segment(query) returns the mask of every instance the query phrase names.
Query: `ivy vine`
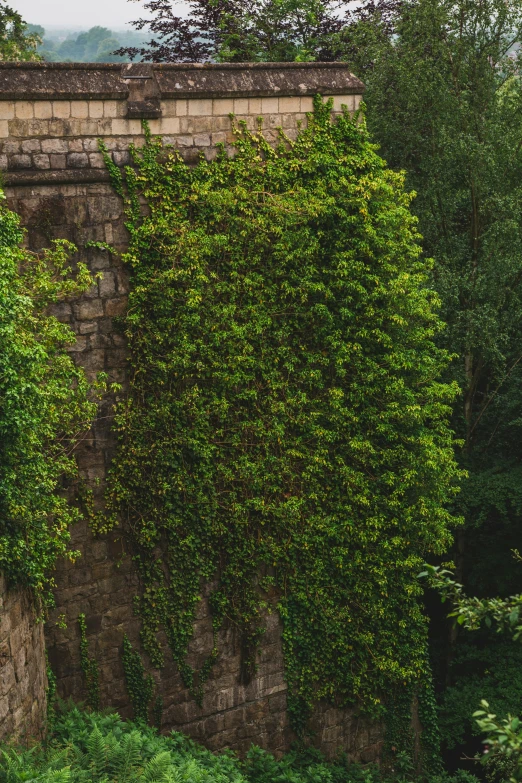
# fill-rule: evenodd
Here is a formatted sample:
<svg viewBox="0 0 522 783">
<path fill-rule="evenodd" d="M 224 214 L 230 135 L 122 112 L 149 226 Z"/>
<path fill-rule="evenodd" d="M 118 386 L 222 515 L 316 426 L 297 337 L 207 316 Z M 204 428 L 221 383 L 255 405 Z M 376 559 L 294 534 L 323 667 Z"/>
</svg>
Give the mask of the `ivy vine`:
<svg viewBox="0 0 522 783">
<path fill-rule="evenodd" d="M 316 98 L 314 113 L 294 143 L 282 135 L 275 148 L 239 122 L 233 158 L 221 149 L 216 160 L 191 167 L 147 132 L 145 147 L 132 150 L 133 165 L 120 172 L 105 155 L 116 189 L 124 197 L 130 246 L 123 258 L 131 273 L 131 292 L 124 327 L 130 350 L 130 392 L 115 413 L 119 449 L 109 478 L 108 515 L 97 530 L 124 525 L 143 586 L 137 599 L 143 644 L 156 668 L 164 662 L 157 634 L 163 630 L 186 685 L 196 690 L 209 673 L 217 648 L 199 673 L 188 667 L 186 656 L 203 582 L 216 583 L 210 599 L 215 633 L 227 621 L 242 634 L 246 676 L 253 674 L 266 611 L 278 610 L 282 620 L 285 670 L 293 722 L 302 735 L 314 700 L 325 697 L 341 705 L 356 704 L 378 715 L 383 711 L 382 694 L 420 679 L 425 668 L 426 625 L 419 599 L 421 588 L 416 577 L 427 554 L 445 550 L 454 520 L 447 509 L 458 480 L 448 419 L 456 389 L 438 380 L 450 357 L 435 344 L 441 328 L 438 297 L 426 286 L 430 264 L 422 257 L 402 175 L 388 170 L 368 138 L 364 124 L 346 114 L 332 121 L 331 106 Z"/>
<path fill-rule="evenodd" d="M 146 673 L 139 651 L 133 649 L 131 642 L 125 634 L 123 642 L 122 660 L 127 691 L 133 708 L 135 720 L 148 723 L 150 704 L 152 700 L 155 687 L 154 680 L 151 675 Z M 163 709 L 163 704 L 161 698 L 155 700 L 153 711 L 155 725 L 161 724 L 161 717 Z"/>
<path fill-rule="evenodd" d="M 53 570 L 58 558 L 66 556 L 73 560 L 80 554 L 69 550 L 70 528 L 82 518 L 81 512 L 70 500 L 71 492 L 80 481 L 74 452 L 79 439 L 88 430 L 97 410 L 97 398 L 105 389 L 105 376 L 100 376 L 95 384 L 90 385 L 82 368 L 76 366 L 66 348 L 76 340 L 75 332 L 48 312 L 52 306 L 63 299 L 81 295 L 97 281 L 80 261 L 72 271 L 71 259 L 76 248 L 66 240 L 55 241 L 50 249 L 36 255 L 23 247 L 24 234 L 18 216 L 6 208 L 4 194 L 0 189 L 0 570 L 5 576 L 9 586 L 20 586 L 29 589 L 38 602 L 52 604 Z"/>
<path fill-rule="evenodd" d="M 87 637 L 86 632 L 86 616 L 82 613 L 78 615 L 78 623 L 80 631 L 80 664 L 84 679 L 85 686 L 87 693 L 87 705 L 96 712 L 99 708 L 99 674 L 97 660 L 89 654 Z"/>
</svg>

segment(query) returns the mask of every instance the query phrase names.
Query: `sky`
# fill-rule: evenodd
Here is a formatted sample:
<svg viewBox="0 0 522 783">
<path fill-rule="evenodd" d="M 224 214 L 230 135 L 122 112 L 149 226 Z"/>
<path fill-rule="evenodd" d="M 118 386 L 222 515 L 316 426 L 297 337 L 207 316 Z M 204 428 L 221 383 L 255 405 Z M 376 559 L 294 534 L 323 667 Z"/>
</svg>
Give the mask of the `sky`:
<svg viewBox="0 0 522 783">
<path fill-rule="evenodd" d="M 83 28 L 89 28 L 96 25 L 100 25 L 111 28 L 124 28 L 131 20 L 144 16 L 142 3 L 125 0 L 10 0 L 9 5 L 20 13 L 27 22 L 44 26 Z"/>
</svg>

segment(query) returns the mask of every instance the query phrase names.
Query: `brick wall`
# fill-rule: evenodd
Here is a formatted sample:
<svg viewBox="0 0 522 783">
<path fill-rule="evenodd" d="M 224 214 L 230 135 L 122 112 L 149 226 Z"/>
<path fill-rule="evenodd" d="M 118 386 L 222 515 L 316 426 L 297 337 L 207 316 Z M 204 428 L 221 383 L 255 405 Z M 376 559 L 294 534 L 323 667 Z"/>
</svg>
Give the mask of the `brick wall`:
<svg viewBox="0 0 522 783">
<path fill-rule="evenodd" d="M 45 724 L 47 682 L 45 672 L 45 654 L 43 624 L 36 622 L 35 611 L 27 593 L 16 591 L 8 592 L 3 577 L 0 577 L 0 738 L 27 741 L 40 737 Z"/>
<path fill-rule="evenodd" d="M 72 351 L 91 376 L 104 369 L 111 380 L 125 384 L 126 348 L 112 320 L 125 310 L 128 286 L 125 270 L 104 252 L 83 249 L 88 241 L 107 241 L 121 251 L 127 246 L 120 199 L 112 191 L 97 144 L 102 137 L 117 166 L 127 164 L 129 144 L 143 144 L 141 118 L 147 118 L 152 132 L 177 148 L 188 162 L 215 155 L 217 143 L 232 144 L 230 112 L 253 128 L 261 115 L 266 138 L 276 140 L 279 126 L 292 138 L 312 107 L 313 95 L 333 96 L 335 111 L 345 105 L 353 112 L 361 102 L 362 84 L 341 64 L 263 64 L 239 66 L 185 66 L 24 64 L 15 67 L 0 62 L 0 165 L 3 169 L 10 206 L 22 216 L 31 249 L 39 249 L 55 237 L 69 238 L 80 248 L 79 255 L 104 276 L 83 298 L 59 306 L 58 316 L 72 325 L 79 338 Z M 72 546 L 83 553 L 76 565 L 61 564 L 57 576 L 56 609 L 47 626 L 48 649 L 61 696 L 85 697 L 79 658 L 78 613 L 86 614 L 89 647 L 100 668 L 101 705 L 116 707 L 125 717 L 131 714 L 121 663 L 121 646 L 124 633 L 139 647 L 139 622 L 133 613 L 133 597 L 140 588 L 123 540 L 117 533 L 95 541 L 85 525 L 72 530 Z M 215 750 L 228 747 L 244 752 L 252 742 L 277 752 L 287 750 L 293 738 L 288 724 L 280 623 L 276 613 L 269 616 L 259 656 L 257 673 L 247 686 L 240 683 L 241 658 L 239 641 L 230 627 L 220 632 L 220 656 L 206 686 L 201 708 L 189 696 L 167 651 L 165 668 L 152 672 L 164 701 L 163 728 L 181 730 Z M 350 712 L 320 704 L 312 721 L 316 743 L 331 756 L 340 749 L 367 761 L 378 756 L 381 731 Z M 101 504 L 104 480 L 115 446 L 110 429 L 111 404 L 108 400 L 78 453 L 81 469 Z M 198 609 L 189 659 L 196 668 L 212 648 L 211 620 L 205 596 Z M 67 629 L 56 626 L 57 616 L 65 615 Z"/>
</svg>

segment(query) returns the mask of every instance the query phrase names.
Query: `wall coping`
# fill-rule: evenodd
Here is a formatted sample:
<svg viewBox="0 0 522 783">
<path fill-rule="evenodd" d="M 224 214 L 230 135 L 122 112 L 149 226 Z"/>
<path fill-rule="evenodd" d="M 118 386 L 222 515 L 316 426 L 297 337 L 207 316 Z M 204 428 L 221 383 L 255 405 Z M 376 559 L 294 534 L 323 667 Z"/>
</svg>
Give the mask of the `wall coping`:
<svg viewBox="0 0 522 783">
<path fill-rule="evenodd" d="M 142 87 L 141 93 L 166 99 L 294 96 L 363 94 L 365 85 L 352 74 L 345 63 L 254 63 L 206 64 L 80 63 L 20 63 L 0 62 L 0 100 L 90 100 L 105 99 L 128 100 L 133 98 L 137 88 Z"/>
</svg>

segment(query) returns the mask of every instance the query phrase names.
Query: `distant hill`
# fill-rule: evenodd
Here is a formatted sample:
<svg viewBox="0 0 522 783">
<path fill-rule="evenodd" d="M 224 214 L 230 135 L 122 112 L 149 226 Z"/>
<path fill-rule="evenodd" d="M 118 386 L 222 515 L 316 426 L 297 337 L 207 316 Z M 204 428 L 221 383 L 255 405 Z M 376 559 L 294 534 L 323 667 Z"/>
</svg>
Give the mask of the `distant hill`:
<svg viewBox="0 0 522 783">
<path fill-rule="evenodd" d="M 53 62 L 122 62 L 128 59 L 114 55 L 113 52 L 123 46 L 133 46 L 140 47 L 146 44 L 144 35 L 135 31 L 113 30 L 100 26 L 96 26 L 87 31 L 81 31 L 69 29 L 53 29 L 45 30 L 41 25 L 28 25 L 29 31 L 38 34 L 42 40 L 42 44 L 38 48 L 38 52 L 46 61 Z"/>
</svg>

